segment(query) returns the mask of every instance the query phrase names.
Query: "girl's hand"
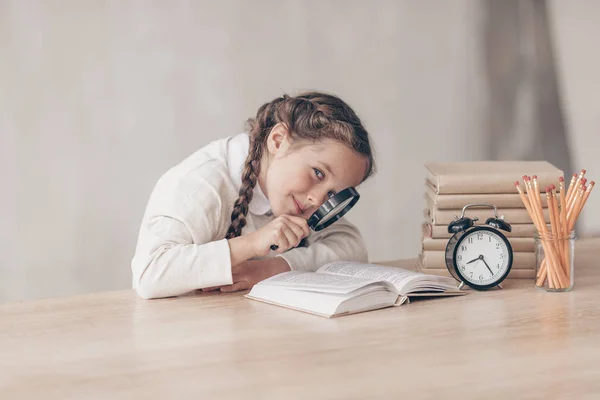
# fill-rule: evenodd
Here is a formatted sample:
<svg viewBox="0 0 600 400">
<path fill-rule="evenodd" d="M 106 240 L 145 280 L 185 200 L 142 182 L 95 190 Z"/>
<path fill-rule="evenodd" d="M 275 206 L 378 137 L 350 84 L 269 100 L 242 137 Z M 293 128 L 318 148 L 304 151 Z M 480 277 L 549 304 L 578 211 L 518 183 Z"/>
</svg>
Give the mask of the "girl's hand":
<svg viewBox="0 0 600 400">
<path fill-rule="evenodd" d="M 233 284 L 220 287 L 216 287 L 204 288 L 203 291 L 211 291 L 220 289 L 221 292 L 232 292 L 242 290 L 251 289 L 257 283 L 274 275 L 284 272 L 289 271 L 290 267 L 284 259 L 279 257 L 263 260 L 248 260 L 232 267 L 232 276 Z"/>
<path fill-rule="evenodd" d="M 270 251 L 271 244 L 278 246 L 276 253 L 282 253 L 292 248 L 297 247 L 301 240 L 310 234 L 310 229 L 307 222 L 304 218 L 286 215 L 281 215 L 273 220 L 262 228 L 250 234 L 253 238 L 254 248 L 258 256 L 266 256 Z"/>
</svg>

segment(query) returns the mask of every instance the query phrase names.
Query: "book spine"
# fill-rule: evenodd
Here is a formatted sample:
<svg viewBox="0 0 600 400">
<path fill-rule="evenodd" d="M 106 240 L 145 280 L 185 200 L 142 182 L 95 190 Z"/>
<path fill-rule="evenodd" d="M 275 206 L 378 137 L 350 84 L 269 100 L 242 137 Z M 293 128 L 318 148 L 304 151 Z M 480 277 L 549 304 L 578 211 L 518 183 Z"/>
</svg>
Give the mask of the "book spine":
<svg viewBox="0 0 600 400">
<path fill-rule="evenodd" d="M 434 225 L 447 225 L 456 219 L 461 216 L 461 209 L 439 209 L 431 207 L 424 210 L 424 214 L 426 221 Z M 511 224 L 533 224 L 531 217 L 525 208 L 514 208 L 512 209 L 498 209 L 498 217 L 504 216 L 505 221 Z M 469 208 L 465 211 L 464 216 L 470 218 L 478 218 L 477 224 L 483 224 L 490 217 L 495 216 L 492 208 Z M 547 223 L 551 222 L 548 209 L 544 207 L 543 211 L 544 217 Z"/>
<path fill-rule="evenodd" d="M 507 238 L 514 237 L 526 237 L 533 238 L 536 231 L 535 225 L 531 224 L 511 224 L 512 229 L 511 232 L 507 232 L 503 231 L 502 232 Z M 422 229 L 424 237 L 437 238 L 442 238 L 449 239 L 453 234 L 447 232 L 447 225 L 435 225 L 427 223 L 422 224 Z M 480 224 L 480 221 L 476 222 Z M 484 223 L 485 221 L 481 222 Z"/>
<path fill-rule="evenodd" d="M 508 240 L 514 252 L 533 252 L 535 249 L 535 242 L 533 238 L 507 237 Z M 436 238 L 422 237 L 422 251 L 445 251 L 446 246 L 449 240 L 448 238 Z"/>
<path fill-rule="evenodd" d="M 436 194 L 428 190 L 425 196 L 427 203 L 432 205 L 438 209 L 462 209 L 466 204 L 481 203 L 492 204 L 499 208 L 524 208 L 521 198 L 518 194 L 450 194 L 446 195 L 442 194 Z M 543 207 L 547 207 L 547 201 L 546 196 L 541 196 L 542 204 Z"/>
<path fill-rule="evenodd" d="M 529 270 L 525 269 L 511 269 L 506 279 L 531 279 L 535 278 L 535 269 Z M 418 271 L 423 273 L 435 275 L 451 277 L 451 276 L 447 269 L 439 269 L 422 269 Z"/>
<path fill-rule="evenodd" d="M 420 265 L 425 269 L 434 268 L 444 269 L 446 268 L 445 257 L 445 251 L 423 251 L 420 256 Z M 512 269 L 535 269 L 535 252 L 513 252 L 513 260 Z"/>
<path fill-rule="evenodd" d="M 430 178 L 435 187 L 436 194 L 500 194 L 504 193 L 511 194 L 515 194 L 515 189 L 514 182 L 522 180 L 522 175 L 516 174 L 499 174 L 501 175 L 487 174 L 483 180 L 481 175 L 474 176 L 456 175 L 433 176 Z M 543 188 L 551 184 L 557 185 L 559 177 L 562 176 L 559 171 L 555 172 L 544 172 L 537 174 L 538 178 L 539 186 Z"/>
</svg>

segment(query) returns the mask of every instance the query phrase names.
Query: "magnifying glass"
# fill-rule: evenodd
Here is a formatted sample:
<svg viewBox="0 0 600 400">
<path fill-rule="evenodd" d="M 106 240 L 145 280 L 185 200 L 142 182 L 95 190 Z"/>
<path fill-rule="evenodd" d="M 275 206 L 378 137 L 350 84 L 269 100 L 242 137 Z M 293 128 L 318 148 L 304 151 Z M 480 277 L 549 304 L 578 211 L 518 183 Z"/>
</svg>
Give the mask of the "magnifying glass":
<svg viewBox="0 0 600 400">
<path fill-rule="evenodd" d="M 360 197 L 359 193 L 353 187 L 349 187 L 334 195 L 322 204 L 311 216 L 307 221 L 308 226 L 315 231 L 319 231 L 329 226 L 341 218 L 356 204 Z M 271 250 L 277 250 L 278 246 L 275 245 L 271 245 Z"/>
</svg>

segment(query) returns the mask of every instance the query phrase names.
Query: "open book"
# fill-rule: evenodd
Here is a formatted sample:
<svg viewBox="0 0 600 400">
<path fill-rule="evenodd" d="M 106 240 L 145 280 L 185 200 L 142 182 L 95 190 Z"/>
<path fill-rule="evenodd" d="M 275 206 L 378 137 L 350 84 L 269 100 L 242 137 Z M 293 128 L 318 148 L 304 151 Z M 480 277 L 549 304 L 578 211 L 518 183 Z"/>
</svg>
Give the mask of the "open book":
<svg viewBox="0 0 600 400">
<path fill-rule="evenodd" d="M 273 276 L 256 284 L 246 296 L 248 298 L 326 317 L 330 317 L 367 311 L 403 304 L 411 297 L 424 296 L 439 296 L 460 295 L 466 293 L 458 289 L 458 282 L 452 278 L 425 274 L 395 267 L 344 261 L 339 261 L 324 265 L 315 272 L 290 271 Z"/>
</svg>

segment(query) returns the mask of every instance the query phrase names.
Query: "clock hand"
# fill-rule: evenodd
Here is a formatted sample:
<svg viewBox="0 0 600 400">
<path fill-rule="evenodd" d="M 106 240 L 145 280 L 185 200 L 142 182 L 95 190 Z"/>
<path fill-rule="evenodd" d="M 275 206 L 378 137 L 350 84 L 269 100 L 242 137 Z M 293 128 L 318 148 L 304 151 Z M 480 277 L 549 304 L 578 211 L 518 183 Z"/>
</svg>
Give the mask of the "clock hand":
<svg viewBox="0 0 600 400">
<path fill-rule="evenodd" d="M 466 263 L 467 264 L 468 264 L 472 263 L 480 259 L 480 257 L 478 257 Z"/>
<path fill-rule="evenodd" d="M 490 272 L 492 276 L 494 275 L 491 269 L 487 263 L 484 259 L 482 255 L 481 260 L 483 261 L 487 268 Z"/>
</svg>

